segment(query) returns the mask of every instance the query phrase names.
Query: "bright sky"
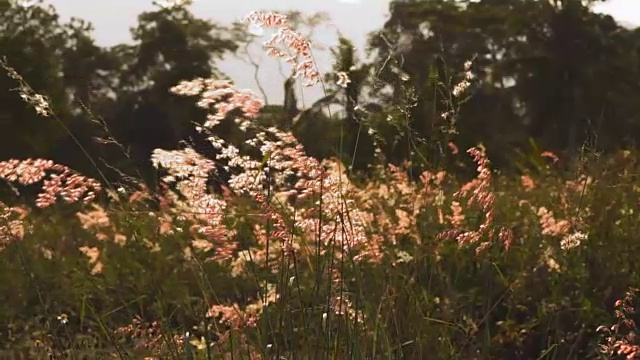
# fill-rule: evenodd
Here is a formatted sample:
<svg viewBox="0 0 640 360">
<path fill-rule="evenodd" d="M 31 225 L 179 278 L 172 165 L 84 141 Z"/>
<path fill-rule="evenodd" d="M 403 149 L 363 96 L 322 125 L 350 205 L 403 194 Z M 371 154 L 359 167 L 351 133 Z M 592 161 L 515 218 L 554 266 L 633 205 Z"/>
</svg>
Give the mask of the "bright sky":
<svg viewBox="0 0 640 360">
<path fill-rule="evenodd" d="M 336 27 L 361 50 L 365 46 L 367 33 L 380 28 L 387 16 L 389 0 L 194 0 L 192 10 L 196 16 L 215 20 L 223 24 L 227 24 L 242 17 L 254 9 L 283 10 L 295 9 L 309 14 L 318 11 L 326 11 L 332 19 L 332 25 L 317 29 L 317 39 L 325 45 L 332 46 L 335 42 Z M 53 4 L 64 19 L 74 16 L 92 22 L 95 28 L 94 35 L 99 45 L 108 46 L 130 41 L 129 28 L 136 23 L 137 15 L 144 11 L 153 9 L 151 0 L 111 0 L 107 1 L 87 0 L 46 0 Z M 623 24 L 640 25 L 640 0 L 611 0 L 600 6 L 596 10 L 611 14 Z M 259 77 L 267 90 L 271 103 L 281 103 L 283 94 L 283 80 L 277 70 L 276 64 L 272 61 L 264 61 Z M 237 60 L 229 60 L 220 65 L 222 70 L 234 79 L 238 87 L 256 89 L 252 68 Z M 330 67 L 330 57 L 328 53 L 315 54 L 321 71 Z M 304 91 L 307 100 L 319 97 L 322 92 L 318 88 Z"/>
<path fill-rule="evenodd" d="M 601 5 L 596 6 L 596 10 L 605 13 L 611 14 L 619 22 L 625 25 L 640 26 L 640 0 L 610 0 Z"/>
</svg>

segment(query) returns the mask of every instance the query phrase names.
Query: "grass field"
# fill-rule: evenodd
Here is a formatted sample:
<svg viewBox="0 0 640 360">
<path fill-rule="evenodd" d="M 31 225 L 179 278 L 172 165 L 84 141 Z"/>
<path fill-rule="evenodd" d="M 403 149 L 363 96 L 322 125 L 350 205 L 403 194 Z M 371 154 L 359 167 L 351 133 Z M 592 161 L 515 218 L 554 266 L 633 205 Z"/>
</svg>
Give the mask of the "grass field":
<svg viewBox="0 0 640 360">
<path fill-rule="evenodd" d="M 496 173 L 482 145 L 462 152 L 451 146 L 455 160 L 475 171 L 473 178 L 465 179 L 449 168 L 425 168 L 418 174 L 413 167 L 372 164 L 373 177 L 356 181 L 350 178 L 348 168 L 338 161 L 310 158 L 292 134 L 254 124 L 262 104 L 256 96 L 219 80 L 184 81 L 172 91 L 199 99 L 199 106 L 213 109 L 209 122 L 202 127 L 220 153 L 212 160 L 192 150 L 156 150 L 151 158 L 163 178 L 158 189 L 150 190 L 140 182 L 127 185 L 102 184 L 65 167 L 41 160 L 16 160 L 0 162 L 0 178 L 37 194 L 29 202 L 1 204 L 0 333 L 3 358 L 250 359 L 595 359 L 635 358 L 638 351 L 633 310 L 640 272 L 638 156 L 630 151 L 601 158 L 586 152 L 579 160 L 568 162 L 547 152 L 529 154 L 523 175 Z M 311 86 L 320 80 L 303 40 L 289 28 L 275 39 L 295 54 L 300 77 Z M 240 147 L 215 136 L 215 125 L 231 111 L 241 111 L 247 139 Z M 210 185 L 217 164 L 230 170 L 230 181 L 214 191 Z M 281 26 L 286 19 L 255 12 L 248 20 L 266 26 Z M 52 114 L 42 98 L 30 98 L 44 117 Z M 464 92 L 464 82 L 454 92 Z M 287 57 L 272 50 L 271 55 Z"/>
</svg>

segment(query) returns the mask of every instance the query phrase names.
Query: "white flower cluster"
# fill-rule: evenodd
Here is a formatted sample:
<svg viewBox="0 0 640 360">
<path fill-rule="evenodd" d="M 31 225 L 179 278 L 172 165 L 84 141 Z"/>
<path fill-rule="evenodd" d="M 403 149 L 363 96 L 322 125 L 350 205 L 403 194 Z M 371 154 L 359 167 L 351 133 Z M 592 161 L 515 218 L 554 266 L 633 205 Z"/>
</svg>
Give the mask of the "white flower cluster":
<svg viewBox="0 0 640 360">
<path fill-rule="evenodd" d="M 588 239 L 588 235 L 584 233 L 580 232 L 576 232 L 574 233 L 566 236 L 562 239 L 560 244 L 562 249 L 566 251 L 567 250 L 569 250 L 578 246 L 584 241 Z"/>
</svg>

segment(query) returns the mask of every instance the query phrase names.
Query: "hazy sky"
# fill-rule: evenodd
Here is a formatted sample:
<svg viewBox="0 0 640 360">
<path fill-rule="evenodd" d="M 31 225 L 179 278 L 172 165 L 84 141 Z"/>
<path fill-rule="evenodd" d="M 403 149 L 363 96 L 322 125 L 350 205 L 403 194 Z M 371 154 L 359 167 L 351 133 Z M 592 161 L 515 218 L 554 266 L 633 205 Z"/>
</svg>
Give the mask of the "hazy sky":
<svg viewBox="0 0 640 360">
<path fill-rule="evenodd" d="M 192 10 L 197 17 L 212 19 L 223 24 L 228 24 L 257 9 L 284 10 L 296 9 L 306 13 L 326 11 L 331 17 L 331 24 L 317 29 L 317 38 L 323 45 L 334 46 L 336 27 L 361 50 L 365 44 L 367 33 L 381 27 L 388 14 L 388 0 L 194 0 Z M 94 36 L 99 45 L 108 46 L 130 41 L 129 28 L 136 23 L 137 15 L 144 11 L 154 9 L 151 0 L 50 0 L 46 2 L 53 4 L 64 19 L 75 16 L 92 22 L 95 28 Z M 640 25 L 640 0 L 611 0 L 597 8 L 601 11 L 611 14 L 621 22 Z M 260 74 L 260 78 L 268 93 L 270 102 L 280 103 L 282 99 L 282 80 L 273 61 L 264 61 Z M 237 60 L 229 60 L 220 65 L 221 69 L 234 79 L 238 87 L 256 89 L 252 68 Z M 316 54 L 321 71 L 330 67 L 330 58 L 328 53 Z M 320 95 L 319 89 L 304 90 L 307 101 Z"/>
</svg>

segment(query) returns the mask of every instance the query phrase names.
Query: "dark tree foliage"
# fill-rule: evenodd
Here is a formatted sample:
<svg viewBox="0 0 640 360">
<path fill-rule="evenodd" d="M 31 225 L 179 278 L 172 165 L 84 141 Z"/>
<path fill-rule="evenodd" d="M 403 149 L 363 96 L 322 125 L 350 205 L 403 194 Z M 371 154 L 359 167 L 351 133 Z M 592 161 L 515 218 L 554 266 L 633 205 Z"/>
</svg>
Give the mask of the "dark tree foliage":
<svg viewBox="0 0 640 360">
<path fill-rule="evenodd" d="M 52 107 L 56 108 L 60 117 L 67 125 L 70 121 L 71 109 L 69 102 L 68 89 L 63 72 L 64 66 L 63 55 L 77 38 L 68 26 L 61 24 L 53 8 L 37 7 L 24 7 L 13 5 L 8 0 L 1 0 L 0 5 L 0 56 L 26 80 L 38 93 L 46 94 Z M 0 134 L 0 158 L 5 159 L 15 157 L 44 156 L 57 140 L 63 136 L 64 132 L 60 125 L 50 119 L 45 119 L 21 98 L 20 82 L 9 77 L 3 68 L 0 72 Z"/>
<path fill-rule="evenodd" d="M 121 59 L 121 72 L 118 80 L 117 101 L 115 108 L 108 121 L 117 139 L 130 148 L 133 164 L 136 168 L 150 176 L 149 157 L 155 148 L 174 149 L 181 147 L 181 141 L 198 142 L 199 136 L 194 130 L 193 122 L 200 123 L 206 118 L 204 112 L 194 106 L 194 100 L 170 94 L 169 89 L 181 81 L 201 77 L 222 76 L 214 65 L 214 61 L 220 59 L 225 52 L 235 50 L 237 45 L 231 40 L 226 38 L 225 29 L 215 23 L 194 17 L 186 7 L 171 7 L 141 14 L 137 27 L 132 30 L 135 43 L 131 45 L 120 45 L 111 50 Z"/>
<path fill-rule="evenodd" d="M 428 1 L 391 1 L 390 17 L 381 30 L 371 35 L 370 44 L 380 79 L 391 91 L 391 95 L 380 94 L 379 98 L 386 106 L 399 107 L 407 100 L 406 85 L 413 87 L 413 105 L 410 112 L 407 136 L 426 142 L 425 152 L 449 139 L 440 129 L 443 122 L 441 113 L 451 107 L 458 109 L 455 140 L 464 147 L 483 141 L 496 161 L 505 162 L 512 160 L 513 150 L 524 147 L 531 136 L 546 149 L 573 156 L 585 145 L 604 152 L 635 144 L 639 119 L 634 94 L 638 95 L 640 85 L 637 31 L 622 27 L 609 16 L 595 13 L 590 4 L 583 1 L 483 0 L 475 2 L 432 0 Z M 450 93 L 452 86 L 459 81 L 465 63 L 472 59 L 475 76 L 469 99 L 452 99 Z M 409 80 L 404 83 L 398 73 L 405 73 Z"/>
<path fill-rule="evenodd" d="M 573 156 L 585 146 L 604 152 L 634 146 L 640 133 L 640 30 L 624 28 L 609 16 L 595 13 L 589 1 L 482 0 L 478 1 L 431 0 L 397 1 L 390 2 L 390 16 L 382 28 L 369 36 L 370 60 L 358 60 L 349 39 L 341 38 L 332 50 L 335 60 L 332 72 L 326 76 L 326 94 L 308 109 L 299 109 L 296 91 L 298 85 L 286 80 L 284 105 L 272 104 L 265 109 L 259 124 L 292 130 L 312 155 L 323 158 L 337 156 L 356 170 L 366 170 L 374 160 L 374 147 L 381 147 L 387 160 L 398 163 L 408 160 L 415 164 L 450 165 L 454 161 L 446 145 L 453 140 L 461 150 L 483 142 L 496 166 L 511 167 L 519 155 L 529 151 L 532 140 L 539 148 Z M 0 0 L 0 54 L 38 92 L 47 96 L 57 117 L 44 119 L 20 98 L 19 83 L 2 73 L 0 77 L 0 158 L 48 157 L 98 178 L 101 172 L 113 180 L 121 175 L 110 167 L 153 181 L 156 175 L 148 160 L 154 148 L 176 149 L 188 143 L 209 154 L 213 151 L 192 124 L 205 119 L 204 111 L 194 106 L 194 99 L 172 95 L 168 90 L 181 81 L 201 77 L 224 77 L 214 63 L 252 39 L 238 26 L 228 28 L 194 16 L 187 7 L 158 8 L 140 15 L 132 33 L 134 42 L 109 48 L 98 47 L 91 36 L 91 25 L 78 19 L 62 24 L 52 6 L 14 6 L 8 0 Z M 452 96 L 453 87 L 464 78 L 465 63 L 471 60 L 474 77 L 468 90 L 460 96 Z M 312 29 L 326 18 L 318 15 L 305 21 L 300 13 L 292 12 L 292 23 Z M 236 139 L 239 135 L 230 119 L 215 130 L 221 135 Z M 339 72 L 348 75 L 350 82 L 336 86 Z M 122 148 L 104 140 L 112 138 L 122 144 Z"/>
</svg>

